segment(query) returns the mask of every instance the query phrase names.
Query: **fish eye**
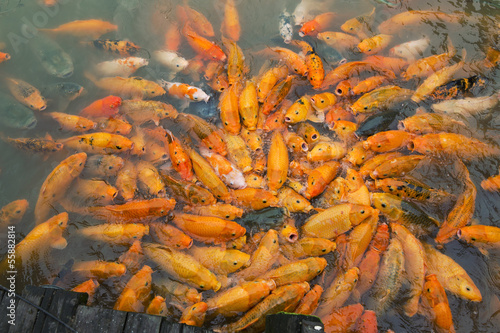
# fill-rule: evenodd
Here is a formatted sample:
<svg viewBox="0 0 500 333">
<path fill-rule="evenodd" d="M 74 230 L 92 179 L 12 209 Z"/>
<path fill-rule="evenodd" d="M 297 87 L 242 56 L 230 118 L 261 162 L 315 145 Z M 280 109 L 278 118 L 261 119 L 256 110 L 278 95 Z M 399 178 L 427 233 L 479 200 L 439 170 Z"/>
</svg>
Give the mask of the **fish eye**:
<svg viewBox="0 0 500 333">
<path fill-rule="evenodd" d="M 383 203 L 380 205 L 384 208 L 386 208 L 387 205 L 384 203 Z"/>
<path fill-rule="evenodd" d="M 204 285 L 200 285 L 200 287 L 199 285 L 200 289 L 204 289 Z"/>
<path fill-rule="evenodd" d="M 326 37 L 326 39 L 330 39 L 330 37 Z"/>
<path fill-rule="evenodd" d="M 19 214 L 21 213 L 21 210 L 18 210 L 14 213 Z"/>
<path fill-rule="evenodd" d="M 266 201 L 265 199 L 261 201 L 265 204 L 267 203 L 267 200 Z"/>
<path fill-rule="evenodd" d="M 326 252 L 326 249 L 323 249 L 320 251 L 325 252 Z"/>
<path fill-rule="evenodd" d="M 31 103 L 30 106 L 30 108 L 33 108 L 34 107 Z"/>
<path fill-rule="evenodd" d="M 109 166 L 108 168 L 109 170 L 113 169 L 113 166 Z"/>
<path fill-rule="evenodd" d="M 116 146 L 116 148 L 120 150 L 121 149 L 123 148 L 120 146 Z"/>
<path fill-rule="evenodd" d="M 231 235 L 234 237 L 235 235 L 236 237 L 236 233 L 234 231 Z"/>
<path fill-rule="evenodd" d="M 368 108 L 368 106 L 366 106 L 365 105 L 364 110 L 367 110 Z"/>
<path fill-rule="evenodd" d="M 230 215 L 228 215 L 224 216 L 228 219 L 230 218 Z"/>
<path fill-rule="evenodd" d="M 472 290 L 468 287 L 466 287 L 467 292 L 468 291 L 470 291 Z"/>
<path fill-rule="evenodd" d="M 223 123 L 227 126 L 228 126 L 228 122 Z"/>
<path fill-rule="evenodd" d="M 429 289 L 428 287 L 427 292 L 430 293 L 431 291 L 430 287 Z"/>
<path fill-rule="evenodd" d="M 378 143 L 377 148 L 381 148 L 381 144 L 379 144 Z"/>
<path fill-rule="evenodd" d="M 299 204 L 300 202 L 300 200 L 296 200 L 296 203 Z"/>
<path fill-rule="evenodd" d="M 353 27 L 351 27 L 350 29 L 352 32 L 353 28 Z"/>
<path fill-rule="evenodd" d="M 300 113 L 297 111 L 294 113 L 298 115 Z"/>
<path fill-rule="evenodd" d="M 155 94 L 155 91 L 151 91 L 152 94 Z"/>
<path fill-rule="evenodd" d="M 365 213 L 365 210 L 361 210 L 360 213 L 363 214 Z"/>
</svg>

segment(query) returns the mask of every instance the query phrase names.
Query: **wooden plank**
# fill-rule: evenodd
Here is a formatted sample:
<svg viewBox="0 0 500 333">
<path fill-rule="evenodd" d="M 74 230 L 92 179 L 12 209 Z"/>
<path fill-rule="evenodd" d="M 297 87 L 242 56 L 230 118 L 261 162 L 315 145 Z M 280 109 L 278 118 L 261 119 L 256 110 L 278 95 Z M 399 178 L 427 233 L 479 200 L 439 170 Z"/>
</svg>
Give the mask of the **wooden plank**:
<svg viewBox="0 0 500 333">
<path fill-rule="evenodd" d="M 63 290 L 55 290 L 52 300 L 48 309 L 48 311 L 63 322 L 69 324 L 76 312 L 78 305 L 86 304 L 88 297 L 88 293 L 80 293 Z M 42 332 L 53 333 L 70 331 L 65 326 L 60 324 L 60 322 L 48 317 L 46 317 L 43 327 Z"/>
<path fill-rule="evenodd" d="M 161 324 L 161 317 L 139 313 L 135 313 L 129 312 L 127 318 L 124 328 L 124 332 L 142 332 L 155 333 L 159 333 Z"/>
<path fill-rule="evenodd" d="M 322 322 L 318 317 L 314 316 L 304 315 L 289 313 L 280 313 L 266 316 L 266 333 L 277 333 L 281 332 L 300 333 L 320 333 L 324 332 L 324 328 Z"/>
<path fill-rule="evenodd" d="M 166 320 L 166 317 L 163 317 L 162 320 L 160 329 L 160 333 L 182 333 L 183 324 L 176 323 Z"/>
<path fill-rule="evenodd" d="M 189 325 L 172 322 L 168 321 L 166 317 L 163 317 L 162 324 L 160 329 L 160 333 L 213 333 L 213 331 L 211 330 Z"/>
<path fill-rule="evenodd" d="M 40 302 L 40 307 L 44 309 L 48 309 L 52 300 L 53 294 L 54 296 L 55 289 L 47 288 L 42 288 L 45 289 L 44 296 L 41 303 Z M 34 324 L 33 328 L 33 332 L 41 332 L 44 325 L 45 320 L 46 316 L 43 312 L 39 311 Z"/>
<path fill-rule="evenodd" d="M 2 315 L 0 317 L 0 332 L 7 332 L 12 325 L 8 323 L 10 319 L 11 321 L 11 318 L 7 316 L 9 313 L 10 309 L 6 309 L 11 303 L 10 304 L 11 299 L 14 299 L 15 303 L 14 302 L 16 309 L 16 316 L 17 314 L 17 307 L 19 302 L 17 298 L 15 298 L 9 297 L 8 292 L 5 292 L 4 296 L 1 301 L 0 304 L 0 311 Z M 17 323 L 17 317 L 16 319 L 16 325 Z"/>
<path fill-rule="evenodd" d="M 38 309 L 34 307 L 30 304 L 24 301 L 20 300 L 17 307 L 16 312 L 16 325 L 9 328 L 9 333 L 20 332 L 18 333 L 31 332 L 36 320 L 38 312 Z M 26 286 L 22 293 L 22 296 L 36 305 L 40 306 L 44 297 L 45 293 L 47 289 L 38 287 L 30 286 Z"/>
<path fill-rule="evenodd" d="M 122 332 L 125 325 L 127 314 L 127 312 L 117 311 L 110 309 L 91 307 L 81 305 L 77 307 L 77 312 L 71 326 L 77 328 L 79 333 L 97 333 L 118 332 Z"/>
</svg>

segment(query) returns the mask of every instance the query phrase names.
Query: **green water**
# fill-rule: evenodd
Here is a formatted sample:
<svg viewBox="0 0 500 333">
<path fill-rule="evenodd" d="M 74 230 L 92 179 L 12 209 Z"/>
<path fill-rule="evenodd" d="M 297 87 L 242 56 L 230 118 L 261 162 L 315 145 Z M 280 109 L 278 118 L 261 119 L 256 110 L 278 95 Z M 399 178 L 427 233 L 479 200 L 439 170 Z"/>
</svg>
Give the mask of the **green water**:
<svg viewBox="0 0 500 333">
<path fill-rule="evenodd" d="M 75 82 L 85 87 L 87 93 L 71 103 L 66 112 L 75 114 L 91 102 L 109 94 L 98 89 L 82 75 L 97 62 L 111 59 L 108 55 L 85 45 L 73 38 L 56 38 L 57 42 L 73 59 L 74 71 L 71 77 L 62 79 L 47 74 L 30 50 L 29 45 L 33 37 L 33 28 L 52 28 L 73 20 L 97 18 L 118 24 L 118 31 L 104 36 L 108 38 L 127 39 L 139 45 L 149 52 L 162 48 L 164 29 L 175 16 L 175 7 L 181 1 L 127 0 L 62 0 L 55 7 L 49 8 L 37 4 L 35 0 L 22 0 L 18 6 L 16 1 L 0 2 L 0 33 L 0 41 L 6 45 L 0 51 L 9 53 L 12 59 L 0 64 L 0 78 L 15 77 L 26 81 L 40 89 L 50 84 L 63 81 Z M 404 10 L 437 10 L 449 13 L 459 11 L 467 13 L 469 18 L 459 28 L 451 30 L 440 24 L 429 24 L 422 27 L 423 31 L 408 28 L 396 37 L 391 46 L 410 40 L 421 38 L 423 33 L 430 34 L 431 46 L 424 56 L 443 53 L 447 37 L 451 38 L 457 50 L 467 49 L 467 60 L 482 60 L 488 46 L 499 46 L 499 10 L 483 1 L 402 1 L 393 9 L 377 2 L 365 0 L 345 1 L 328 1 L 326 9 L 339 13 L 339 24 L 359 14 L 369 12 L 374 5 L 377 10 L 376 22 L 380 22 Z M 448 295 L 457 332 L 497 332 L 500 325 L 500 285 L 498 268 L 475 249 L 453 241 L 444 251 L 464 267 L 481 291 L 483 298 L 482 303 L 471 303 Z M 41 186 L 47 176 L 59 162 L 69 155 L 65 149 L 49 156 L 31 154 L 0 142 L 0 207 L 16 199 L 28 199 L 30 208 L 21 222 L 17 225 L 16 232 L 19 241 L 34 227 L 33 212 Z M 278 35 L 278 16 L 286 7 L 291 13 L 299 1 L 283 1 L 248 0 L 236 1 L 242 28 L 242 37 L 238 43 L 244 51 L 251 76 L 257 75 L 265 59 L 257 52 L 269 46 L 285 46 Z M 24 271 L 19 274 L 16 288 L 20 292 L 25 284 L 46 284 L 46 277 L 56 275 L 65 264 L 73 260 L 116 260 L 127 248 L 83 239 L 72 234 L 76 229 L 92 223 L 81 216 L 72 213 L 65 236 L 69 243 L 64 251 L 53 250 L 48 261 L 40 264 L 38 269 Z M 474 218 L 481 224 L 500 226 L 500 194 L 483 191 L 478 184 L 485 178 L 498 173 L 499 159 L 491 158 L 468 164 L 472 179 L 478 188 Z M 422 315 L 409 319 L 398 312 L 396 308 L 379 319 L 379 329 L 384 331 L 390 328 L 396 332 L 431 332 L 432 326 Z M 500 137 L 500 111 L 498 107 L 472 120 L 469 126 L 475 137 L 497 144 Z M 42 113 L 54 111 L 49 108 L 41 113 L 35 112 L 38 122 L 35 128 L 27 130 L 6 128 L 1 131 L 10 137 L 40 137 L 49 132 L 55 139 L 70 136 L 59 130 L 57 125 Z M 216 40 L 220 42 L 219 26 L 223 16 L 223 0 L 192 0 L 188 4 L 202 13 L 211 21 L 216 32 Z M 116 279 L 103 283 L 96 296 L 96 306 L 112 307 L 123 283 Z M 436 166 L 422 172 L 429 183 L 452 187 L 461 180 L 454 180 L 447 171 Z M 140 69 L 136 74 L 148 79 L 163 77 L 164 69 L 153 63 L 148 67 Z M 498 91 L 500 72 L 497 68 L 488 74 L 490 91 Z M 178 52 L 188 59 L 195 55 L 185 41 Z M 197 85 L 191 78 L 180 76 L 178 80 Z M 299 86 L 294 95 L 302 95 L 307 89 Z M 6 86 L 0 79 L 0 90 L 8 93 Z M 165 97 L 166 102 L 179 105 L 178 101 Z M 3 238 L 0 247 L 3 255 L 5 247 Z M 186 111 L 193 112 L 194 105 Z M 493 273 L 488 267 L 496 267 Z M 359 60 L 355 55 L 350 60 Z"/>
</svg>

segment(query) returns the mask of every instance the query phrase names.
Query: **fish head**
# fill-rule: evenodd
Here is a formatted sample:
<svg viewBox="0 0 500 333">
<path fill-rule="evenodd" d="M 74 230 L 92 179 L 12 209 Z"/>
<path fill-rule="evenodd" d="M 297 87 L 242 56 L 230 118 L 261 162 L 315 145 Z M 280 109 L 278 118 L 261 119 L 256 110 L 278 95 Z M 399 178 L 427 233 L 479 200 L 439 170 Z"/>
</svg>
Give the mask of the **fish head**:
<svg viewBox="0 0 500 333">
<path fill-rule="evenodd" d="M 221 263 L 221 269 L 226 272 L 235 272 L 242 267 L 247 267 L 250 261 L 250 255 L 245 253 L 238 250 L 226 250 L 224 257 Z"/>
</svg>

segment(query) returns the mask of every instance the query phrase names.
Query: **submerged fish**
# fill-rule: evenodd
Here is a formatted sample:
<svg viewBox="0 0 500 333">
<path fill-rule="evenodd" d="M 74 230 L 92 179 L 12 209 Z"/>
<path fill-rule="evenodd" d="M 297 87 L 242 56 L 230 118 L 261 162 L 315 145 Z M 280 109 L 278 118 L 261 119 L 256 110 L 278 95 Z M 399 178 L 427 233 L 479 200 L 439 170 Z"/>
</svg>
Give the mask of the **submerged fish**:
<svg viewBox="0 0 500 333">
<path fill-rule="evenodd" d="M 37 120 L 32 110 L 23 105 L 8 95 L 0 91 L 0 125 L 12 128 L 25 129 L 31 129 L 35 127 L 37 123 Z"/>
<path fill-rule="evenodd" d="M 42 34 L 38 34 L 30 40 L 29 45 L 33 53 L 38 59 L 45 70 L 51 75 L 61 78 L 68 78 L 73 74 L 74 68 L 73 61 L 69 54 L 64 51 L 59 45 L 59 44 L 50 38 Z"/>
</svg>

